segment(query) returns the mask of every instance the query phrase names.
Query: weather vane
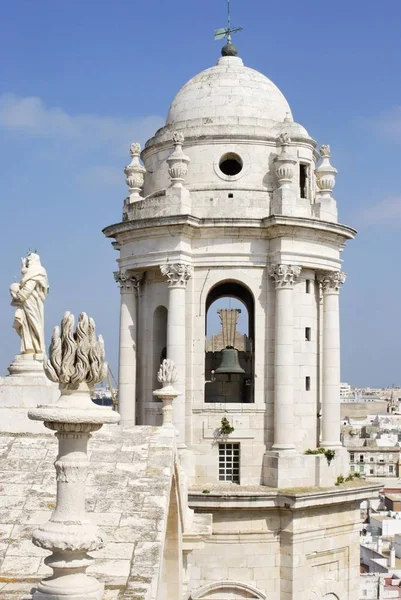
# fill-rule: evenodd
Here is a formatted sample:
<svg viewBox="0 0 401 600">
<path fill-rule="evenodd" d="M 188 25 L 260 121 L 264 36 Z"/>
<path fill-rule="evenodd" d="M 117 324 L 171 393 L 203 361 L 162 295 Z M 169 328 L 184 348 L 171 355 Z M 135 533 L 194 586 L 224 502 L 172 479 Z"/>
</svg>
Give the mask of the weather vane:
<svg viewBox="0 0 401 600">
<path fill-rule="evenodd" d="M 219 40 L 227 38 L 227 44 L 231 44 L 232 39 L 232 35 L 242 30 L 242 27 L 236 27 L 232 28 L 231 25 L 230 2 L 230 0 L 227 0 L 227 20 L 228 26 L 225 28 L 215 30 L 214 39 Z"/>
</svg>

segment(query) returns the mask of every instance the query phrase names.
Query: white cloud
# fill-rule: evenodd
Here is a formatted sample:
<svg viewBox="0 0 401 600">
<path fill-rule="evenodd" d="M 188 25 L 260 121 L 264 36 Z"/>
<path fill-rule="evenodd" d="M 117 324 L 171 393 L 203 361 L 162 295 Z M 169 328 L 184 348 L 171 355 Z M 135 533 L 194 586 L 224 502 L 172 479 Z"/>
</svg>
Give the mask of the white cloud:
<svg viewBox="0 0 401 600">
<path fill-rule="evenodd" d="M 361 213 L 361 217 L 364 223 L 368 225 L 373 225 L 386 223 L 390 223 L 394 225 L 401 225 L 401 196 L 396 196 L 387 198 L 367 208 Z"/>
<path fill-rule="evenodd" d="M 165 122 L 161 116 L 151 116 L 135 119 L 115 117 L 110 117 L 88 114 L 71 115 L 61 108 L 49 107 L 38 97 L 20 97 L 12 93 L 0 95 L 0 127 L 5 128 L 10 131 L 19 132 L 42 138 L 68 140 L 79 145 L 94 146 L 105 144 L 110 145 L 112 150 L 126 151 L 132 141 L 138 141 L 143 144 Z"/>
</svg>

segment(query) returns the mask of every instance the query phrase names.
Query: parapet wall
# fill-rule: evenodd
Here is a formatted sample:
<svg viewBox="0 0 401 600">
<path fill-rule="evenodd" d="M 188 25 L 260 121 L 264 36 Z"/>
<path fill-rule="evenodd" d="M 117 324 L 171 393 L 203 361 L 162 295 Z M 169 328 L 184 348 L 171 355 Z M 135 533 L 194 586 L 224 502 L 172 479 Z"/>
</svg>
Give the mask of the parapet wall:
<svg viewBox="0 0 401 600">
<path fill-rule="evenodd" d="M 108 542 L 103 550 L 91 553 L 97 561 L 87 570 L 106 584 L 105 600 L 115 600 L 123 590 L 129 590 L 138 598 L 151 598 L 155 584 L 159 578 L 175 462 L 175 430 L 158 427 L 139 427 L 123 430 L 117 426 L 107 426 L 94 435 L 89 444 L 90 464 L 86 485 L 87 509 L 93 519 L 107 535 Z M 47 521 L 55 505 L 56 485 L 54 462 L 57 451 L 57 440 L 44 429 L 44 435 L 0 434 L 0 597 L 4 600 L 30 597 L 30 591 L 38 581 L 52 572 L 43 562 L 48 552 L 34 546 L 31 541 L 32 532 L 38 525 Z M 124 597 L 132 597 L 124 591 Z"/>
</svg>

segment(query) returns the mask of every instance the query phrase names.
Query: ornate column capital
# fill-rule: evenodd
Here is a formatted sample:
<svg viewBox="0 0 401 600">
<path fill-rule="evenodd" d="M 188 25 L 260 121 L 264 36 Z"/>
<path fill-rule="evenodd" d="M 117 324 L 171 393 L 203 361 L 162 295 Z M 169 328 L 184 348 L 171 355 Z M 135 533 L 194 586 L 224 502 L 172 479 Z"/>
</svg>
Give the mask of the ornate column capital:
<svg viewBox="0 0 401 600">
<path fill-rule="evenodd" d="M 131 291 L 138 295 L 141 282 L 142 282 L 144 274 L 127 271 L 117 271 L 113 273 L 115 281 L 119 285 L 121 293 Z"/>
<path fill-rule="evenodd" d="M 301 272 L 302 268 L 300 266 L 292 265 L 276 264 L 268 266 L 268 274 L 274 281 L 276 289 L 285 288 L 292 288 L 299 276 Z"/>
<path fill-rule="evenodd" d="M 168 280 L 169 287 L 178 287 L 185 288 L 187 283 L 189 279 L 193 274 L 193 269 L 191 265 L 180 263 L 167 263 L 167 264 L 160 266 L 161 272 Z"/>
<path fill-rule="evenodd" d="M 341 285 L 345 282 L 346 278 L 345 272 L 337 271 L 332 271 L 326 272 L 318 276 L 318 280 L 321 285 L 321 287 L 323 294 L 332 293 L 339 293 Z"/>
</svg>

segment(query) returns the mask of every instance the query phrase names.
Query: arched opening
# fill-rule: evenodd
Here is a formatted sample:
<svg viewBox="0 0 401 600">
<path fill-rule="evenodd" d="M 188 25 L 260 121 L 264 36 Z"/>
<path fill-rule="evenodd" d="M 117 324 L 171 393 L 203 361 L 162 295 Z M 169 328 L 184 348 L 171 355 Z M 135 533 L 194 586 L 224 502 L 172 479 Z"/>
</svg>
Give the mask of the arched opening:
<svg viewBox="0 0 401 600">
<path fill-rule="evenodd" d="M 209 293 L 206 300 L 206 309 L 205 372 L 205 402 L 224 403 L 254 403 L 254 301 L 251 292 L 243 285 L 235 281 L 226 281 L 215 286 Z"/>
<path fill-rule="evenodd" d="M 167 335 L 167 324 L 168 312 L 166 308 L 160 305 L 155 310 L 153 316 L 153 334 L 152 357 L 153 357 L 152 364 L 152 380 L 153 390 L 159 389 L 160 385 L 157 380 L 157 374 L 161 363 L 166 357 Z M 154 397 L 155 401 L 159 401 L 159 398 Z"/>
<path fill-rule="evenodd" d="M 206 584 L 201 587 L 196 589 L 191 592 L 190 600 L 225 600 L 229 598 L 233 600 L 241 600 L 245 599 L 252 600 L 266 600 L 266 595 L 261 590 L 250 584 L 238 581 L 230 580 L 221 580 L 221 581 Z"/>
</svg>

